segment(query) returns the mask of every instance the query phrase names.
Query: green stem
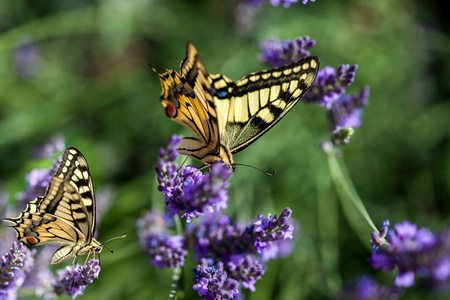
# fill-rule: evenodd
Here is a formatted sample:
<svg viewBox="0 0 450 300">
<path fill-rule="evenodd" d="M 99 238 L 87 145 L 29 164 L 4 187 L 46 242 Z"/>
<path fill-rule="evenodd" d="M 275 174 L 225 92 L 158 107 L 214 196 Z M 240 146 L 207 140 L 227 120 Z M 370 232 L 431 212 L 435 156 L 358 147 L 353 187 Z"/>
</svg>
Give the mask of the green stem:
<svg viewBox="0 0 450 300">
<path fill-rule="evenodd" d="M 335 155 L 335 151 L 330 151 L 327 156 L 331 176 L 337 190 L 345 214 L 349 222 L 358 234 L 359 237 L 363 240 L 366 245 L 367 241 L 367 235 L 360 225 L 359 219 L 351 208 L 351 203 L 368 224 L 372 231 L 378 232 L 378 230 L 371 219 L 349 176 L 347 171 L 344 165 L 339 163 Z"/>
<path fill-rule="evenodd" d="M 174 267 L 173 271 L 171 287 L 169 296 L 169 300 L 173 300 L 177 299 L 177 295 L 178 287 L 182 273 L 182 269 L 179 267 L 175 268 Z"/>
<path fill-rule="evenodd" d="M 182 274 L 182 267 L 178 267 L 173 269 L 172 281 L 170 290 L 169 299 L 169 300 L 173 300 L 177 299 L 177 296 L 178 288 Z M 174 218 L 175 222 L 176 231 L 178 235 L 183 235 L 184 229 L 179 217 L 175 216 Z"/>
</svg>

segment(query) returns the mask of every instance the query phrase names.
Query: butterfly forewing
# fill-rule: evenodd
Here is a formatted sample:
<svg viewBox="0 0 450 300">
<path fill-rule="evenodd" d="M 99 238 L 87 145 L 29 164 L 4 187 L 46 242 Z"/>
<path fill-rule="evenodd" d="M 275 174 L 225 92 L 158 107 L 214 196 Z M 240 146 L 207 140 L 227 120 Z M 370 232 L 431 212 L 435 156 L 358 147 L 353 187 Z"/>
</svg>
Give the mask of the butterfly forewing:
<svg viewBox="0 0 450 300">
<path fill-rule="evenodd" d="M 55 174 L 55 176 L 74 186 L 81 198 L 81 203 L 75 207 L 72 207 L 74 215 L 74 222 L 81 225 L 86 223 L 86 225 L 90 230 L 83 231 L 89 242 L 95 231 L 95 216 L 96 212 L 95 197 L 92 180 L 89 167 L 87 161 L 80 151 L 74 147 L 71 146 L 67 148 L 62 157 L 62 161 Z"/>
<path fill-rule="evenodd" d="M 309 89 L 315 80 L 319 66 L 318 57 L 308 57 L 296 63 L 269 70 L 252 73 L 242 78 L 235 83 L 223 75 L 211 75 L 210 79 L 213 87 L 213 94 L 219 116 L 223 116 L 222 132 L 221 139 L 225 141 L 233 154 L 239 152 L 248 146 L 276 124 L 304 95 Z"/>
</svg>

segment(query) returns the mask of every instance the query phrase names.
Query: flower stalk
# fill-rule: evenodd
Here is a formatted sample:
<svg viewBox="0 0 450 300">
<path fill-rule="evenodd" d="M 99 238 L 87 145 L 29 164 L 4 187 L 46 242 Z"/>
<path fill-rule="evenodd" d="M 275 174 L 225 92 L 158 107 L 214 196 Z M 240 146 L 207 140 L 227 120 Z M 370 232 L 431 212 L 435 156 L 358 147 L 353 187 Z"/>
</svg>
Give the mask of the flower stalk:
<svg viewBox="0 0 450 300">
<path fill-rule="evenodd" d="M 357 231 L 358 235 L 365 244 L 367 243 L 366 233 L 361 230 L 359 219 L 351 210 L 349 204 L 351 203 L 368 224 L 371 230 L 378 233 L 378 229 L 374 224 L 364 205 L 351 180 L 345 167 L 339 163 L 335 154 L 334 148 L 331 148 L 331 150 L 327 152 L 327 157 L 330 173 L 343 207 L 349 222 L 351 223 L 353 228 Z"/>
</svg>

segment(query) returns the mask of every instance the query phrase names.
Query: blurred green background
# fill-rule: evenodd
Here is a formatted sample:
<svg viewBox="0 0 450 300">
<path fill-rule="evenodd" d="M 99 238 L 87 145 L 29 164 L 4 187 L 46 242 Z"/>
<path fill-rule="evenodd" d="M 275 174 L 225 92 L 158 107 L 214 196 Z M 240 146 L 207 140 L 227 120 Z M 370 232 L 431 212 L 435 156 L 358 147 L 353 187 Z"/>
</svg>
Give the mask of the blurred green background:
<svg viewBox="0 0 450 300">
<path fill-rule="evenodd" d="M 32 149 L 58 133 L 63 134 L 67 145 L 74 145 L 84 153 L 90 165 L 96 190 L 108 186 L 113 190 L 111 208 L 102 219 L 99 229 L 99 241 L 128 232 L 128 238 L 110 243 L 115 253 L 103 252 L 101 277 L 86 289 L 84 299 L 166 299 L 170 286 L 172 270 L 156 270 L 142 253 L 137 242 L 135 222 L 147 208 L 164 208 L 164 197 L 156 191 L 154 171 L 158 148 L 165 145 L 171 134 L 192 134 L 167 118 L 159 101 L 160 85 L 157 75 L 147 66 L 149 62 L 161 72 L 166 68 L 177 69 L 185 54 L 185 43 L 189 40 L 195 44 L 209 72 L 225 74 L 235 80 L 251 72 L 267 68 L 258 61 L 258 43 L 267 38 L 290 39 L 308 35 L 318 43 L 311 53 L 320 57 L 322 67 L 346 63 L 359 65 L 355 83 L 347 92 L 356 94 L 365 84 L 371 87 L 370 106 L 365 109 L 362 127 L 357 130 L 350 144 L 342 149 L 343 157 L 355 186 L 377 226 L 387 218 L 393 223 L 407 220 L 440 232 L 449 223 L 450 205 L 450 104 L 449 100 L 450 56 L 449 23 L 441 2 L 404 0 L 352 1 L 318 1 L 306 5 L 294 4 L 288 9 L 266 5 L 244 18 L 241 1 L 197 0 L 148 1 L 128 0 L 31 1 L 0 0 L 0 187 L 12 197 L 23 189 L 24 177 L 37 163 L 31 159 Z M 326 112 L 322 108 L 300 102 L 276 127 L 244 151 L 235 156 L 235 161 L 278 173 L 272 179 L 248 168 L 238 167 L 231 180 L 229 208 L 224 212 L 237 221 L 248 222 L 260 214 L 278 214 L 286 207 L 290 207 L 299 225 L 296 247 L 290 257 L 268 262 L 268 270 L 253 293 L 246 293 L 246 299 L 329 299 L 336 295 L 344 283 L 353 282 L 362 274 L 374 275 L 381 283 L 390 284 L 393 277 L 373 270 L 365 260 L 372 254 L 369 247 L 370 229 L 362 219 L 356 228 L 347 221 L 330 178 L 326 156 L 319 148 L 320 142 L 328 139 Z M 192 259 L 188 259 L 182 283 L 188 299 L 196 299 L 196 293 L 190 287 Z M 422 299 L 426 296 L 412 288 L 404 299 Z M 356 234 L 359 229 L 367 234 L 363 242 Z"/>
</svg>

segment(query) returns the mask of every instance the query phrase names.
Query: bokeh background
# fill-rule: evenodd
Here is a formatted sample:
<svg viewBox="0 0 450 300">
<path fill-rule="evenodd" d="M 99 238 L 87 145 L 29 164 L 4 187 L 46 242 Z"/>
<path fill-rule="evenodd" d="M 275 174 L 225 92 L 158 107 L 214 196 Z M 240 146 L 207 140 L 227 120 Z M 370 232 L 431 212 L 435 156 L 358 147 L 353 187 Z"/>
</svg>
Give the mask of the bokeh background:
<svg viewBox="0 0 450 300">
<path fill-rule="evenodd" d="M 322 67 L 346 63 L 359 65 L 355 83 L 347 91 L 354 94 L 367 84 L 371 87 L 370 105 L 364 110 L 363 125 L 356 132 L 350 144 L 342 148 L 342 158 L 369 213 L 377 225 L 387 218 L 393 223 L 408 220 L 437 232 L 448 226 L 450 219 L 450 104 L 449 99 L 450 57 L 449 22 L 442 1 L 387 0 L 369 1 L 318 1 L 304 5 L 298 2 L 287 9 L 266 4 L 259 9 L 245 10 L 242 1 L 199 0 L 181 1 L 120 0 L 38 1 L 0 0 L 0 188 L 13 202 L 17 193 L 23 190 L 25 174 L 33 168 L 50 166 L 52 161 L 37 161 L 31 158 L 33 148 L 45 143 L 56 134 L 63 134 L 67 144 L 78 147 L 89 160 L 96 189 L 106 188 L 111 192 L 110 207 L 99 223 L 99 241 L 128 232 L 128 238 L 111 242 L 114 254 L 103 251 L 101 277 L 86 289 L 84 299 L 166 299 L 170 286 L 172 270 L 156 270 L 139 249 L 135 226 L 136 219 L 150 208 L 164 209 L 164 197 L 157 192 L 154 171 L 158 148 L 165 145 L 171 134 L 191 135 L 188 131 L 166 117 L 159 101 L 160 85 L 157 75 L 148 67 L 149 63 L 162 72 L 165 68 L 177 69 L 185 54 L 185 43 L 189 40 L 195 44 L 209 72 L 225 74 L 235 80 L 248 73 L 266 68 L 258 59 L 260 42 L 268 38 L 291 39 L 308 35 L 318 43 L 311 53 L 320 57 Z M 235 156 L 235 161 L 278 173 L 272 179 L 249 168 L 238 167 L 231 180 L 229 208 L 224 212 L 237 221 L 248 222 L 260 214 L 278 214 L 286 207 L 291 207 L 299 227 L 295 250 L 289 257 L 269 262 L 267 274 L 256 284 L 256 292 L 246 294 L 246 299 L 332 299 L 345 284 L 354 282 L 363 274 L 374 276 L 382 283 L 391 284 L 393 277 L 372 269 L 366 261 L 371 253 L 369 246 L 370 229 L 364 221 L 350 225 L 341 207 L 329 174 L 326 156 L 318 145 L 329 138 L 325 109 L 300 102 L 278 125 L 250 147 Z M 182 282 L 187 300 L 198 297 L 191 287 L 193 260 L 188 258 Z M 404 299 L 423 299 L 428 297 L 412 287 Z M 362 239 L 355 232 L 364 232 L 367 237 Z"/>
</svg>

